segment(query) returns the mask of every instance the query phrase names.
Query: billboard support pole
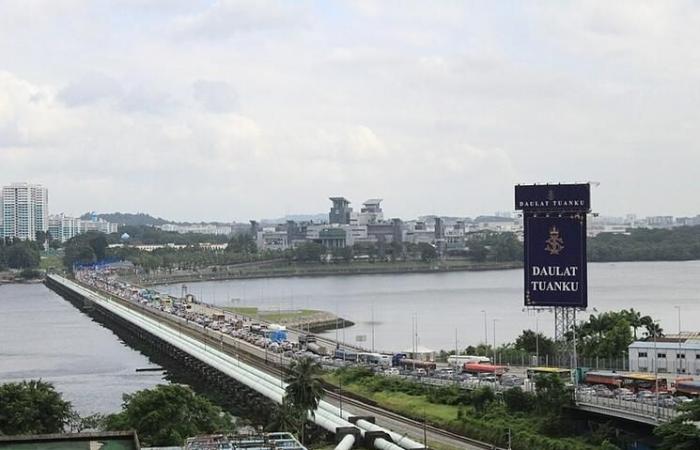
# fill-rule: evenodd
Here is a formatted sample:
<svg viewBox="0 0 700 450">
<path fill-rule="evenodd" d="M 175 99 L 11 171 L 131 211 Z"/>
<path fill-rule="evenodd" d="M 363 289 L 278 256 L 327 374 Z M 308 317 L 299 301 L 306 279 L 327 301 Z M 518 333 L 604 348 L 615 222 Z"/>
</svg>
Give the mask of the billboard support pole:
<svg viewBox="0 0 700 450">
<path fill-rule="evenodd" d="M 559 359 L 559 365 L 565 365 L 568 359 L 570 364 L 573 351 L 571 341 L 567 339 L 567 335 L 572 329 L 572 327 L 575 323 L 575 307 L 560 306 L 562 307 L 554 307 L 555 323 L 555 341 L 558 345 L 560 354 Z"/>
</svg>

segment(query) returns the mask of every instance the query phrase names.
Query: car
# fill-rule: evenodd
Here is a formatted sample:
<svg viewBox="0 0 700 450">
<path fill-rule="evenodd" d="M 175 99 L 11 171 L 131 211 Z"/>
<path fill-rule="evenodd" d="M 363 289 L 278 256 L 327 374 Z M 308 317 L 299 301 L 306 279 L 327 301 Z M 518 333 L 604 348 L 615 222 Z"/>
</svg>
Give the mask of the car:
<svg viewBox="0 0 700 450">
<path fill-rule="evenodd" d="M 400 372 L 398 368 L 393 368 L 393 367 L 384 371 L 385 374 L 395 376 L 400 375 Z"/>
</svg>

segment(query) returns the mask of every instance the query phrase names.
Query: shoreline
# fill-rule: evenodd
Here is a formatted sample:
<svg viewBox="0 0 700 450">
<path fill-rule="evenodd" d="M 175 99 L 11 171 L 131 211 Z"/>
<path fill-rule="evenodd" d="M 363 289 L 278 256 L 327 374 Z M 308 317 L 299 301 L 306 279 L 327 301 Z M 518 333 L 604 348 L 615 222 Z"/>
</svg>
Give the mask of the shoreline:
<svg viewBox="0 0 700 450">
<path fill-rule="evenodd" d="M 522 268 L 523 264 L 519 262 L 512 262 L 508 263 L 498 263 L 483 265 L 464 266 L 426 267 L 399 268 L 395 267 L 379 268 L 374 269 L 362 268 L 351 270 L 313 270 L 272 271 L 246 272 L 242 273 L 218 272 L 203 274 L 191 274 L 180 276 L 168 276 L 155 279 L 146 279 L 138 280 L 138 284 L 142 286 L 153 286 L 195 282 L 277 278 L 309 278 L 364 275 L 392 275 L 415 274 L 480 271 L 493 271 L 510 270 Z"/>
</svg>

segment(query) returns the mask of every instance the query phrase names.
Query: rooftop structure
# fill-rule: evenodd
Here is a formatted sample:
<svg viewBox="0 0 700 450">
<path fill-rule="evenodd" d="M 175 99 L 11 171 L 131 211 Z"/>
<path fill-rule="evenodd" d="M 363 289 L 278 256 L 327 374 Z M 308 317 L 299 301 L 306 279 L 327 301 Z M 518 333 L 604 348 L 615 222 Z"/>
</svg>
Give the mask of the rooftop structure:
<svg viewBox="0 0 700 450">
<path fill-rule="evenodd" d="M 352 209 L 349 205 L 350 205 L 350 201 L 343 197 L 331 197 L 329 198 L 333 203 L 329 213 L 329 223 L 332 224 L 344 224 L 342 225 L 350 224 Z"/>
<path fill-rule="evenodd" d="M 210 435 L 188 438 L 185 443 L 184 450 L 239 450 L 243 449 L 250 450 L 307 450 L 293 436 L 291 433 L 283 432 L 275 433 L 235 435 Z"/>
<path fill-rule="evenodd" d="M 0 449 L 5 450 L 91 450 L 100 448 L 114 450 L 140 450 L 139 442 L 135 432 L 131 431 L 127 432 L 119 432 L 80 433 L 60 434 L 34 435 L 4 436 L 0 436 Z"/>
</svg>

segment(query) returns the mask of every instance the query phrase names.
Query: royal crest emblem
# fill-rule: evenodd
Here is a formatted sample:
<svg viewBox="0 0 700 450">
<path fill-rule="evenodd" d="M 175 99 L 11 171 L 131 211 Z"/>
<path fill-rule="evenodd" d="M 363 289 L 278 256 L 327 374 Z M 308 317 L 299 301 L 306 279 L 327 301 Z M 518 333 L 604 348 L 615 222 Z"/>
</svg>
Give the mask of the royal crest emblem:
<svg viewBox="0 0 700 450">
<path fill-rule="evenodd" d="M 545 251 L 549 252 L 550 255 L 559 255 L 564 248 L 564 241 L 560 234 L 559 230 L 555 226 L 551 226 L 549 230 L 549 237 L 546 241 Z"/>
</svg>

